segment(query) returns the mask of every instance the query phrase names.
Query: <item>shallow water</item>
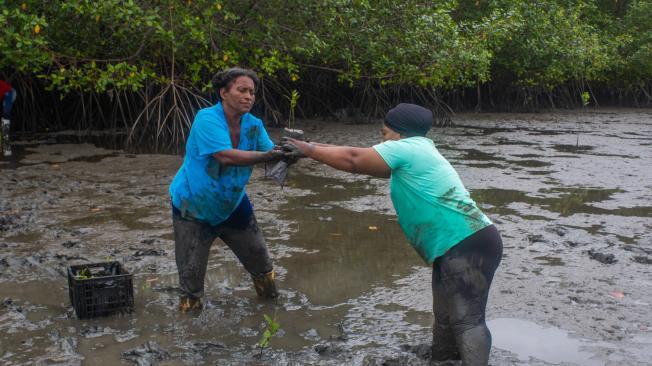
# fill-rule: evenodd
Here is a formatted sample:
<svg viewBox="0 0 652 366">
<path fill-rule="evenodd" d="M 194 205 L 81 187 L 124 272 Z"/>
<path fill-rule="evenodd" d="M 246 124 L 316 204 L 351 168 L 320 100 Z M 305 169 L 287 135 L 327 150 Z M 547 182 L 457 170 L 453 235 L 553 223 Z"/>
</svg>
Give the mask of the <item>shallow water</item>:
<svg viewBox="0 0 652 366">
<path fill-rule="evenodd" d="M 585 340 L 572 338 L 563 330 L 553 327 L 543 327 L 531 322 L 519 319 L 499 318 L 488 321 L 488 325 L 492 332 L 493 346 L 499 348 L 512 351 L 518 355 L 519 360 L 528 361 L 531 357 L 553 363 L 570 362 L 580 365 L 598 365 L 605 363 L 592 358 L 595 356 L 587 349 L 592 344 Z M 607 342 L 600 346 L 610 346 Z"/>
<path fill-rule="evenodd" d="M 387 363 L 424 366 L 429 362 L 404 346 L 430 342 L 431 307 L 430 270 L 404 240 L 387 194 L 387 181 L 342 173 L 304 160 L 292 168 L 287 186 L 282 189 L 262 179 L 262 169 L 256 169 L 248 190 L 277 269 L 282 295 L 277 302 L 259 301 L 248 276 L 228 249 L 218 241 L 212 248 L 206 283 L 205 310 L 199 315 L 177 314 L 177 284 L 167 186 L 180 163 L 179 156 L 124 153 L 113 140 L 61 135 L 18 141 L 11 161 L 0 160 L 0 301 L 0 362 L 10 365 L 46 363 L 115 365 L 121 362 L 122 353 L 154 340 L 167 352 L 160 364 L 272 364 L 369 365 Z M 432 136 L 443 155 L 454 165 L 477 202 L 502 231 L 505 254 L 492 288 L 487 313 L 494 336 L 492 365 L 528 365 L 575 364 L 584 365 L 649 364 L 652 320 L 649 310 L 652 287 L 652 237 L 651 112 L 646 110 L 619 110 L 590 113 L 510 114 L 474 114 L 457 116 L 458 127 L 433 130 Z M 79 321 L 70 307 L 64 270 L 69 264 L 119 259 L 134 275 L 136 308 L 133 315 Z M 312 122 L 300 126 L 315 141 L 366 146 L 379 142 L 379 126 Z M 263 314 L 275 315 L 282 329 L 261 356 L 256 344 L 264 329 Z M 607 265 L 590 258 L 588 250 L 613 255 L 616 261 Z"/>
<path fill-rule="evenodd" d="M 568 363 L 579 365 L 593 366 L 609 364 L 611 362 L 618 362 L 625 364 L 632 360 L 622 355 L 623 349 L 611 343 L 578 338 L 559 328 L 542 326 L 532 322 L 520 319 L 498 318 L 487 322 L 492 334 L 493 347 L 511 351 L 516 354 L 521 362 L 527 362 L 533 359 L 542 360 L 553 364 Z M 635 337 L 626 348 L 641 355 L 642 360 L 650 360 L 652 356 L 652 350 L 649 349 L 650 339 L 643 337 Z M 606 353 L 608 357 L 604 357 Z"/>
</svg>

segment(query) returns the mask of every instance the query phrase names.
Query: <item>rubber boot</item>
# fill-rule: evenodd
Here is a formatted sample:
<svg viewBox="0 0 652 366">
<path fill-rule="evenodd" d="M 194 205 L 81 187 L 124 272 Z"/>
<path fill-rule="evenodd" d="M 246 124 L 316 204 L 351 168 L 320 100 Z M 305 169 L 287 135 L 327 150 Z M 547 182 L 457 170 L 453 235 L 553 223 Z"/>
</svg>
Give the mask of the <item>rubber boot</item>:
<svg viewBox="0 0 652 366">
<path fill-rule="evenodd" d="M 1 122 L 1 139 L 0 144 L 2 145 L 3 155 L 8 157 L 12 155 L 12 153 L 9 141 L 10 124 L 10 120 L 2 117 Z"/>
<path fill-rule="evenodd" d="M 200 310 L 204 307 L 201 302 L 201 299 L 193 296 L 185 295 L 181 295 L 179 303 L 179 311 L 183 313 Z"/>
<path fill-rule="evenodd" d="M 252 275 L 255 290 L 260 297 L 271 298 L 276 298 L 278 295 L 278 290 L 275 279 L 275 274 L 274 270 L 273 270 L 265 274 L 257 275 Z"/>
</svg>

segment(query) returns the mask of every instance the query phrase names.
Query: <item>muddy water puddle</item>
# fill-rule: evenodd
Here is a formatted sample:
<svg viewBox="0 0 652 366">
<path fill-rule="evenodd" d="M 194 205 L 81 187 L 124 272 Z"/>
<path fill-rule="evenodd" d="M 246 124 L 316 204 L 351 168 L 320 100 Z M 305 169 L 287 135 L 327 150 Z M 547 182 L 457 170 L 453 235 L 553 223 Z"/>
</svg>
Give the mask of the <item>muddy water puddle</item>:
<svg viewBox="0 0 652 366">
<path fill-rule="evenodd" d="M 526 320 L 509 318 L 498 318 L 487 321 L 492 334 L 493 346 L 501 349 L 508 350 L 516 354 L 519 360 L 525 363 L 534 360 L 542 360 L 554 364 L 569 364 L 592 366 L 611 364 L 630 364 L 633 360 L 627 356 L 628 352 L 637 354 L 641 360 L 652 360 L 652 350 L 648 347 L 652 342 L 648 337 L 634 337 L 629 344 L 623 347 L 612 343 L 582 338 L 556 327 L 544 326 Z"/>
<path fill-rule="evenodd" d="M 492 340 L 494 347 L 512 351 L 518 355 L 519 360 L 527 362 L 531 357 L 553 363 L 569 362 L 580 365 L 604 365 L 588 349 L 592 346 L 603 346 L 615 347 L 607 343 L 594 343 L 581 339 L 571 338 L 567 332 L 555 327 L 543 327 L 531 322 L 519 319 L 499 318 L 488 321 L 488 325 L 492 333 Z"/>
<path fill-rule="evenodd" d="M 609 200 L 614 193 L 623 192 L 619 189 L 581 188 L 561 188 L 541 189 L 532 194 L 523 191 L 495 188 L 491 189 L 476 189 L 472 191 L 472 198 L 481 204 L 492 205 L 487 210 L 491 212 L 495 207 L 497 211 L 502 209 L 505 213 L 511 203 L 521 202 L 538 206 L 550 212 L 565 217 L 580 213 L 593 214 L 608 214 L 620 216 L 652 217 L 652 207 L 647 206 L 625 207 L 620 207 L 613 209 L 605 209 L 592 204 Z"/>
<path fill-rule="evenodd" d="M 219 241 L 212 247 L 206 284 L 205 309 L 201 314 L 181 315 L 176 310 L 178 293 L 167 186 L 180 163 L 179 156 L 127 154 L 111 144 L 76 137 L 40 137 L 19 142 L 12 160 L 0 159 L 0 360 L 1 364 L 127 364 L 147 360 L 160 364 L 280 365 L 299 364 L 340 365 L 428 365 L 428 359 L 417 345 L 430 343 L 431 308 L 430 271 L 404 240 L 389 201 L 387 181 L 340 173 L 304 160 L 292 168 L 287 186 L 282 189 L 261 178 L 261 169 L 257 169 L 248 190 L 277 268 L 282 297 L 273 303 L 259 300 L 237 258 Z M 652 296 L 651 173 L 645 162 L 652 158 L 649 113 L 624 110 L 611 113 L 500 114 L 458 115 L 460 127 L 433 130 L 431 137 L 457 170 L 472 194 L 502 232 L 506 253 L 494 281 L 487 312 L 494 338 L 491 365 L 650 365 L 649 342 L 652 326 L 648 300 Z M 69 303 L 64 269 L 70 264 L 108 260 L 119 260 L 135 275 L 135 312 L 131 315 L 81 321 L 76 318 Z M 314 141 L 367 146 L 379 141 L 379 126 L 309 123 L 302 126 Z M 261 356 L 256 344 L 264 328 L 263 314 L 275 316 L 282 328 Z"/>
</svg>

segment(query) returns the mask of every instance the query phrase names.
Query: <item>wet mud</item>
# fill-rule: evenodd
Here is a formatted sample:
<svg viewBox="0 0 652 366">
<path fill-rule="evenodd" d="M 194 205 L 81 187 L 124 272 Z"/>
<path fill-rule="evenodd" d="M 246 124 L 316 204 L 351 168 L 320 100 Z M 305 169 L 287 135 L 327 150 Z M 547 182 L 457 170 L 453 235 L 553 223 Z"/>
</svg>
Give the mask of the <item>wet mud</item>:
<svg viewBox="0 0 652 366">
<path fill-rule="evenodd" d="M 432 320 L 431 271 L 408 245 L 398 225 L 388 194 L 388 181 L 342 173 L 306 160 L 293 165 L 283 188 L 264 178 L 263 167 L 256 168 L 248 191 L 277 270 L 281 297 L 271 302 L 257 298 L 249 276 L 224 244 L 218 241 L 211 248 L 203 312 L 183 315 L 177 312 L 178 291 L 170 206 L 166 188 L 182 161 L 179 156 L 123 152 L 116 136 L 63 134 L 19 137 L 10 160 L 0 159 L 0 361 L 7 365 L 52 364 L 139 365 L 217 364 L 224 365 L 429 365 Z M 433 130 L 429 135 L 458 171 L 474 198 L 500 229 L 504 243 L 504 258 L 496 273 L 488 301 L 487 318 L 493 337 L 490 365 L 652 365 L 652 182 L 652 110 L 600 110 L 533 114 L 464 114 L 454 117 L 458 126 Z M 77 319 L 68 299 L 66 269 L 71 264 L 118 260 L 134 275 L 135 313 L 88 320 Z M 304 121 L 298 125 L 314 141 L 367 147 L 380 141 L 380 126 Z M 256 345 L 264 330 L 263 314 L 274 315 L 282 328 L 263 351 Z"/>
</svg>

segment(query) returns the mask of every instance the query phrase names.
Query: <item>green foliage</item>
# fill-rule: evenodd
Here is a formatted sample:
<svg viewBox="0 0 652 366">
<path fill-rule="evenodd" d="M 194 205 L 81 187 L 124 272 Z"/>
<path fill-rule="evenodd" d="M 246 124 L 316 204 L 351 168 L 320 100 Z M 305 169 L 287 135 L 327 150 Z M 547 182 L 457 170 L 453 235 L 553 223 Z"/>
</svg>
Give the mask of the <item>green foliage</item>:
<svg viewBox="0 0 652 366">
<path fill-rule="evenodd" d="M 47 26 L 46 19 L 36 14 L 32 14 L 23 10 L 18 6 L 8 6 L 5 0 L 0 0 L 0 35 L 0 69 L 12 68 L 20 72 L 28 73 L 34 70 L 40 70 L 49 65 L 49 59 L 48 55 L 44 50 L 47 43 L 40 31 Z"/>
<path fill-rule="evenodd" d="M 363 78 L 380 79 L 383 85 L 404 84 L 449 88 L 472 85 L 478 80 L 486 81 L 492 76 L 511 77 L 519 84 L 553 87 L 568 80 L 599 77 L 609 65 L 607 48 L 620 40 L 627 59 L 622 68 L 641 70 L 640 77 L 648 76 L 651 32 L 650 20 L 651 2 L 643 0 L 634 1 L 626 8 L 622 26 L 612 28 L 617 14 L 609 14 L 604 4 L 590 1 L 536 2 L 514 0 L 429 2 L 414 0 L 401 2 L 387 1 L 376 2 L 336 0 L 313 2 L 275 0 L 252 4 L 246 2 L 197 0 L 175 1 L 71 0 L 63 2 L 3 1 L 2 22 L 8 24 L 3 29 L 0 67 L 33 73 L 49 81 L 52 88 L 64 91 L 89 90 L 100 92 L 110 89 L 140 89 L 145 81 L 164 83 L 175 78 L 205 87 L 211 75 L 225 67 L 239 64 L 251 67 L 267 76 L 290 75 L 296 81 L 305 70 L 298 65 L 321 67 L 336 71 L 342 81 L 351 85 Z M 605 34 L 598 26 L 610 25 L 610 34 Z M 37 24 L 42 31 L 35 34 Z"/>
<path fill-rule="evenodd" d="M 203 0 L 165 1 L 109 0 L 105 1 L 75 0 L 56 2 L 2 0 L 0 66 L 35 75 L 49 82 L 49 87 L 66 92 L 77 90 L 103 92 L 110 89 L 139 90 L 147 81 L 164 84 L 177 78 L 205 89 L 212 74 L 226 67 L 240 64 L 253 68 L 264 75 L 274 77 L 284 75 L 296 80 L 312 66 L 337 71 L 341 81 L 352 85 L 363 78 L 379 79 L 383 85 L 402 84 L 447 88 L 472 85 L 478 80 L 505 78 L 521 85 L 552 88 L 570 80 L 601 80 L 609 70 L 633 83 L 648 80 L 652 72 L 652 2 L 648 0 L 622 1 L 557 1 L 536 2 L 517 0 L 469 0 L 430 2 L 416 0 L 371 2 L 367 1 L 329 0 L 306 2 L 297 0 L 256 2 Z"/>
<path fill-rule="evenodd" d="M 280 328 L 280 324 L 276 320 L 276 316 L 272 319 L 271 317 L 264 313 L 264 319 L 266 324 L 265 329 L 258 343 L 262 354 L 263 350 L 268 347 L 273 336 L 277 333 Z"/>
<path fill-rule="evenodd" d="M 506 38 L 502 38 L 503 43 L 498 46 L 494 66 L 495 76 L 513 80 L 516 84 L 529 87 L 540 87 L 548 90 L 572 80 L 597 80 L 608 66 L 606 46 L 601 40 L 598 30 L 581 19 L 585 6 L 581 3 L 562 6 L 555 2 L 528 2 L 524 1 L 514 5 L 511 21 L 512 28 Z"/>
<path fill-rule="evenodd" d="M 620 88 L 649 87 L 652 73 L 652 0 L 567 0 L 563 1 L 485 0 L 404 1 L 324 0 L 315 1 L 293 0 L 244 1 L 240 0 L 70 0 L 64 1 L 0 0 L 0 72 L 7 74 L 17 71 L 20 76 L 42 80 L 48 88 L 62 95 L 81 93 L 114 94 L 114 92 L 149 93 L 150 88 L 177 91 L 177 86 L 205 93 L 211 91 L 210 80 L 215 73 L 227 67 L 238 65 L 254 69 L 283 96 L 288 92 L 287 84 L 300 82 L 320 73 L 334 74 L 342 85 L 353 88 L 367 87 L 371 81 L 380 87 L 412 87 L 448 91 L 490 82 L 538 90 L 549 90 L 574 82 L 598 82 Z"/>
<path fill-rule="evenodd" d="M 420 86 L 449 88 L 471 84 L 481 75 L 486 75 L 488 64 L 483 60 L 486 54 L 477 40 L 464 34 L 451 16 L 454 5 L 453 1 L 434 2 L 412 1 L 396 2 L 388 1 L 373 5 L 369 2 L 355 2 L 351 3 L 342 1 L 335 6 L 325 6 L 324 25 L 317 27 L 324 33 L 316 35 L 322 40 L 318 44 L 328 45 L 321 49 L 322 61 L 332 65 L 341 70 L 341 80 L 346 81 L 350 84 L 362 78 L 380 79 L 381 85 L 404 84 L 411 84 Z"/>
<path fill-rule="evenodd" d="M 652 1 L 648 0 L 636 0 L 631 2 L 626 11 L 620 26 L 621 33 L 618 39 L 620 42 L 620 54 L 623 59 L 616 63 L 616 81 L 621 80 L 628 84 L 640 85 L 652 79 Z"/>
</svg>

